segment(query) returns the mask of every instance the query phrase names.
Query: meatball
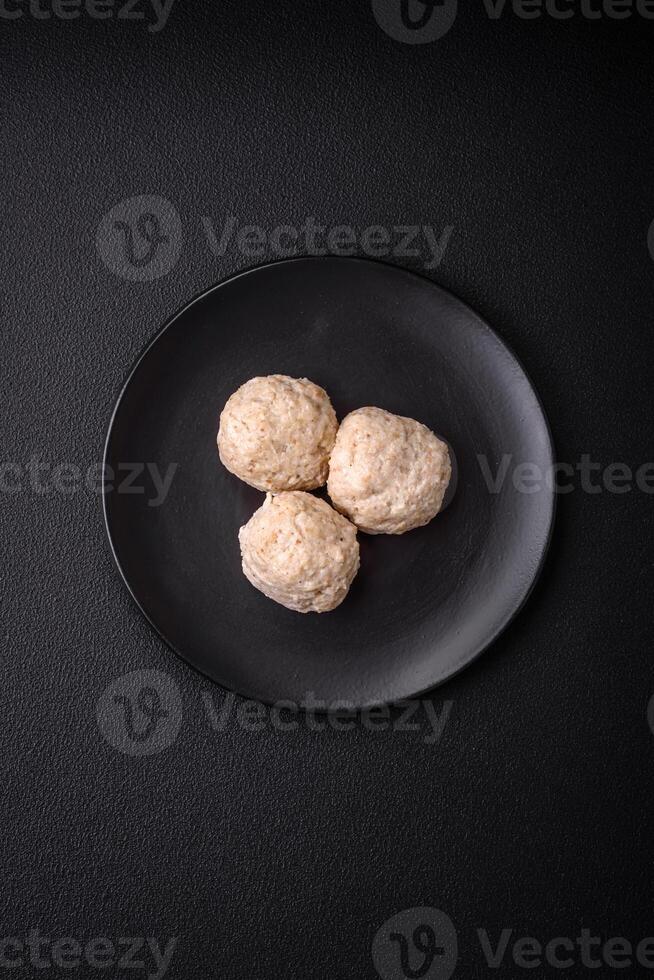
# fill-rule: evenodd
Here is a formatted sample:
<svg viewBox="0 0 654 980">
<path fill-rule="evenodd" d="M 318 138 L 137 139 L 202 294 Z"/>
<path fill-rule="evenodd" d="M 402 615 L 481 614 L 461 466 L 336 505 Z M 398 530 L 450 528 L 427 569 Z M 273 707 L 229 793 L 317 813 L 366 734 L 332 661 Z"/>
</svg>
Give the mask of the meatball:
<svg viewBox="0 0 654 980">
<path fill-rule="evenodd" d="M 331 456 L 328 483 L 328 493 L 335 507 L 362 530 L 371 534 L 400 534 L 428 523 L 440 510 L 451 475 L 451 468 L 448 447 L 424 425 L 412 419 L 395 415 L 376 407 L 365 407 L 348 414 L 341 424 Z"/>
<path fill-rule="evenodd" d="M 295 379 L 282 375 L 252 378 L 230 396 L 221 414 L 217 440 L 220 458 L 228 470 L 250 485 L 264 491 L 301 490 L 313 489 L 324 485 L 327 476 L 329 456 L 335 440 L 338 424 L 329 397 L 323 389 L 307 379 Z"/>
<path fill-rule="evenodd" d="M 270 598 L 289 609 L 304 613 L 331 611 L 343 601 L 359 568 L 359 548 L 356 528 L 325 501 L 304 492 L 292 491 L 274 495 L 268 494 L 263 504 L 239 531 L 243 571 L 250 583 Z"/>
</svg>

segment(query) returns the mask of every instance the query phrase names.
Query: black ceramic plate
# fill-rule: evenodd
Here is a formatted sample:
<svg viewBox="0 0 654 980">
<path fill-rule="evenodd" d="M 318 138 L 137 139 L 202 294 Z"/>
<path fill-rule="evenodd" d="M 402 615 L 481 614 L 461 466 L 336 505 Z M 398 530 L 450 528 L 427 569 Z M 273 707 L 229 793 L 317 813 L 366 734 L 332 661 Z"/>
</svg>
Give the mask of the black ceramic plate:
<svg viewBox="0 0 654 980">
<path fill-rule="evenodd" d="M 531 589 L 544 558 L 553 522 L 554 497 L 546 478 L 553 461 L 551 440 L 541 405 L 524 371 L 494 332 L 460 301 L 421 277 L 381 263 L 353 259 L 309 258 L 275 263 L 239 275 L 197 298 L 159 332 L 135 367 L 118 401 L 107 440 L 105 464 L 115 473 L 104 489 L 106 524 L 118 567 L 135 600 L 156 630 L 181 657 L 223 686 L 262 700 L 346 702 L 360 707 L 415 696 L 451 677 L 483 651 L 515 615 Z M 250 377 L 273 373 L 310 378 L 328 390 L 339 418 L 358 406 L 373 405 L 420 420 L 450 442 L 458 464 L 458 487 L 449 505 L 430 525 L 398 537 L 360 535 L 362 567 L 345 602 L 332 613 L 300 615 L 279 606 L 254 589 L 241 573 L 237 533 L 264 497 L 225 471 L 215 446 L 219 414 L 229 395 Z M 161 475 L 176 470 L 164 502 L 158 504 L 152 466 Z M 510 458 L 506 479 L 496 493 L 488 483 Z M 141 475 L 126 467 L 138 463 L 150 464 Z M 515 472 L 520 463 L 534 464 L 537 470 Z"/>
</svg>

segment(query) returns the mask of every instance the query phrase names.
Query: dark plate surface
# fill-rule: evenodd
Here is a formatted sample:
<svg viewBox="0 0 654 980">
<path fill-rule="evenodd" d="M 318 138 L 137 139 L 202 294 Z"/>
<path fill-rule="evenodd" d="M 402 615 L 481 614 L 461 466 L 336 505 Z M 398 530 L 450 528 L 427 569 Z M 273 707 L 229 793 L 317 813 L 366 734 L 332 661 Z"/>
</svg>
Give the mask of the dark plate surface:
<svg viewBox="0 0 654 980">
<path fill-rule="evenodd" d="M 392 266 L 363 260 L 310 258 L 273 263 L 239 275 L 195 299 L 158 334 L 136 365 L 119 399 L 108 435 L 105 462 L 116 475 L 105 493 L 106 524 L 117 564 L 138 605 L 161 635 L 187 662 L 227 688 L 266 701 L 345 703 L 360 707 L 414 696 L 446 680 L 479 655 L 510 621 L 527 597 L 542 564 L 553 524 L 554 495 L 546 478 L 554 460 L 550 434 L 539 400 L 518 362 L 493 331 L 463 303 L 425 279 Z M 328 390 L 339 418 L 356 407 L 374 405 L 423 421 L 451 444 L 457 460 L 458 486 L 449 506 L 428 526 L 398 537 L 360 535 L 362 568 L 344 604 L 327 615 L 302 615 L 287 610 L 259 594 L 242 575 L 237 534 L 264 497 L 228 473 L 220 464 L 215 443 L 219 414 L 229 394 L 250 377 L 274 373 L 308 377 Z M 175 472 L 162 504 L 151 476 L 155 465 L 159 474 Z M 120 487 L 134 463 L 149 464 L 129 487 Z M 494 490 L 489 482 L 505 469 L 501 488 Z"/>
</svg>

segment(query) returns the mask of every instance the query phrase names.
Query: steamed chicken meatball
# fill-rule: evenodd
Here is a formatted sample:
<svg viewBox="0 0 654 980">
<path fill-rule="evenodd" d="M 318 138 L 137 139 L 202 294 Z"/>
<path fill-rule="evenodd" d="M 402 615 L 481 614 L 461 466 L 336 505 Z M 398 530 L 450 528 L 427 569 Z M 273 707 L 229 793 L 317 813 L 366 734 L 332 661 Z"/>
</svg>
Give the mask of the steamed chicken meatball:
<svg viewBox="0 0 654 980">
<path fill-rule="evenodd" d="M 274 495 L 268 494 L 264 503 L 239 531 L 243 572 L 252 585 L 270 598 L 289 609 L 304 613 L 331 611 L 343 601 L 359 567 L 359 549 L 355 527 L 323 500 L 303 492 L 284 492 Z"/>
<path fill-rule="evenodd" d="M 412 419 L 395 415 L 376 407 L 365 407 L 351 413 L 342 421 L 331 457 L 328 481 L 328 493 L 335 507 L 362 530 L 372 534 L 400 534 L 428 523 L 440 510 L 451 475 L 448 447 L 424 425 Z"/>
<path fill-rule="evenodd" d="M 283 374 L 252 378 L 230 396 L 221 414 L 217 441 L 221 460 L 228 470 L 250 485 L 264 491 L 303 490 L 313 489 L 324 485 L 327 476 L 329 456 L 334 444 L 338 425 L 329 397 L 323 389 L 307 379 L 294 379 Z"/>
</svg>

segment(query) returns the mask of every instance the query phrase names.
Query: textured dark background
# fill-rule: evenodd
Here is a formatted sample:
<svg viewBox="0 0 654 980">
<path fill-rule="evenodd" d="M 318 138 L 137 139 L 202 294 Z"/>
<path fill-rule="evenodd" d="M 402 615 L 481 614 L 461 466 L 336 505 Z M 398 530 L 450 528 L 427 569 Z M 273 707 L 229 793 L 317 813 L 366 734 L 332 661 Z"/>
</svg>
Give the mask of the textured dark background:
<svg viewBox="0 0 654 980">
<path fill-rule="evenodd" d="M 19 937 L 36 927 L 53 937 L 179 936 L 169 977 L 373 978 L 370 944 L 379 925 L 398 909 L 431 904 L 449 913 L 459 931 L 459 976 L 486 976 L 474 930 L 508 928 L 546 940 L 590 927 L 597 935 L 652 936 L 654 736 L 647 725 L 647 704 L 654 690 L 652 659 L 652 503 L 645 493 L 589 495 L 578 490 L 560 499 L 555 539 L 543 578 L 525 610 L 492 650 L 433 697 L 454 704 L 440 745 L 425 745 L 421 734 L 346 732 L 212 732 L 200 703 L 210 685 L 174 658 L 141 619 L 111 564 L 98 497 L 89 492 L 0 494 L 2 683 L 0 687 L 2 791 L 0 933 Z M 216 259 L 205 244 L 200 217 L 262 224 L 301 223 L 309 213 L 325 224 L 451 223 L 455 230 L 435 279 L 473 305 L 515 348 L 543 397 L 560 460 L 641 463 L 652 457 L 652 347 L 654 268 L 646 237 L 654 214 L 652 21 L 487 19 L 481 3 L 464 5 L 451 32 L 433 44 L 404 46 L 381 32 L 366 2 L 277 0 L 273 3 L 178 1 L 163 32 L 152 34 L 142 22 L 1 20 L 2 110 L 1 448 L 4 461 L 98 463 L 113 402 L 134 358 L 159 326 L 194 294 L 252 262 L 233 250 Z M 174 271 L 153 283 L 127 283 L 107 271 L 95 249 L 95 229 L 110 207 L 132 194 L 161 194 L 179 209 L 186 238 Z M 122 755 L 101 737 L 95 707 L 106 686 L 130 670 L 163 670 L 181 689 L 185 717 L 175 745 L 149 758 Z M 523 973 L 509 964 L 498 975 Z"/>
</svg>

